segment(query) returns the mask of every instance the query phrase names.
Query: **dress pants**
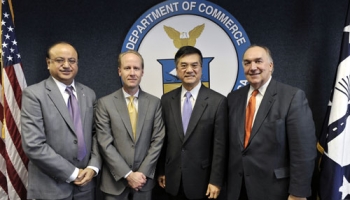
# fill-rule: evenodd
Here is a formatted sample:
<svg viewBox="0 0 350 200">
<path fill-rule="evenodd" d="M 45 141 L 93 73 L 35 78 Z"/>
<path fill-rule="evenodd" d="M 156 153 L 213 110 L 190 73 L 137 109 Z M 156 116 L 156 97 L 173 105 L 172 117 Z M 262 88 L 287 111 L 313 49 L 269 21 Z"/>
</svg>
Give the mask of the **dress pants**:
<svg viewBox="0 0 350 200">
<path fill-rule="evenodd" d="M 175 196 L 174 196 L 170 194 L 168 194 L 168 199 L 171 200 L 208 200 L 208 198 L 206 197 L 202 199 L 191 199 L 187 198 L 184 192 L 182 181 L 181 179 L 181 182 L 178 194 Z"/>
<path fill-rule="evenodd" d="M 77 186 L 75 186 L 72 194 L 66 198 L 62 199 L 57 199 L 53 198 L 49 200 L 95 200 L 95 188 L 93 188 L 90 190 L 84 191 L 80 191 L 79 187 Z M 35 199 L 38 200 L 47 200 L 45 199 Z"/>
<path fill-rule="evenodd" d="M 152 190 L 146 191 L 136 191 L 131 188 L 127 187 L 120 195 L 115 195 L 104 193 L 104 200 L 152 200 Z"/>
</svg>

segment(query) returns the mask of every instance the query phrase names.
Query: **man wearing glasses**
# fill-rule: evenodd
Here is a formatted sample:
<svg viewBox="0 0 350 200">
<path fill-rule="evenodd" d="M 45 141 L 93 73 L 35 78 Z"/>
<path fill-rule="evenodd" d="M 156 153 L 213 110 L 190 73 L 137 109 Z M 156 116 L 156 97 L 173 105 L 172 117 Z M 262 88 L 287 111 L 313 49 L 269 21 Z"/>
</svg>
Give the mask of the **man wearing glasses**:
<svg viewBox="0 0 350 200">
<path fill-rule="evenodd" d="M 97 143 L 94 133 L 93 119 L 94 105 L 96 98 L 94 91 L 82 84 L 75 81 L 74 79 L 78 71 L 78 54 L 74 47 L 68 43 L 64 42 L 60 42 L 51 46 L 48 50 L 46 57 L 47 67 L 51 75 L 48 79 L 28 87 L 23 91 L 21 116 L 22 142 L 23 148 L 30 161 L 28 171 L 29 178 L 27 199 L 73 199 L 77 200 L 82 199 L 86 200 L 95 199 L 95 177 L 101 167 L 101 159 L 99 155 Z"/>
</svg>

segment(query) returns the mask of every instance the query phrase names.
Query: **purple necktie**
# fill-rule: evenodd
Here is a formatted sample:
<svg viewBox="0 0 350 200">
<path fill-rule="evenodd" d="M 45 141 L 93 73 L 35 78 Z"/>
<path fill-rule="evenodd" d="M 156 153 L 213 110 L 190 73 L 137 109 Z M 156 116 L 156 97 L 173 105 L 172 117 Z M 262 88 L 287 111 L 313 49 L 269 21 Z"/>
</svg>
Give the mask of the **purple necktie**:
<svg viewBox="0 0 350 200">
<path fill-rule="evenodd" d="M 189 121 L 191 116 L 192 110 L 192 106 L 190 98 L 192 96 L 190 92 L 186 92 L 186 98 L 183 105 L 182 119 L 184 134 L 186 134 L 187 129 Z"/>
<path fill-rule="evenodd" d="M 68 104 L 68 109 L 73 120 L 75 129 L 75 132 L 78 139 L 78 150 L 77 159 L 81 161 L 85 156 L 86 154 L 86 150 L 84 138 L 83 133 L 83 128 L 80 115 L 80 110 L 78 102 L 73 92 L 73 87 L 71 86 L 69 87 L 67 87 L 66 90 L 67 91 L 69 95 Z"/>
</svg>

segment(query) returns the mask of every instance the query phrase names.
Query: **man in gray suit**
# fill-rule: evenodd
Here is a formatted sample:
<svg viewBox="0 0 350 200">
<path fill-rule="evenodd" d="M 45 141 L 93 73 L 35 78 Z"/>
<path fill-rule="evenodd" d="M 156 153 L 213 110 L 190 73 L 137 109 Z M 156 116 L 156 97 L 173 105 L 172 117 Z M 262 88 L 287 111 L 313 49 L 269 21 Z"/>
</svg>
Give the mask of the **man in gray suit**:
<svg viewBox="0 0 350 200">
<path fill-rule="evenodd" d="M 208 88 L 201 83 L 202 71 L 202 63 L 203 59 L 202 54 L 197 48 L 190 46 L 184 46 L 179 49 L 175 56 L 175 60 L 177 76 L 182 82 L 182 86 L 162 96 L 162 101 L 164 120 L 166 131 L 166 138 L 159 163 L 159 173 L 158 182 L 161 188 L 165 188 L 169 198 L 173 200 L 206 199 L 217 198 L 223 185 L 225 176 L 226 158 L 227 116 L 227 101 L 226 97 Z M 192 111 L 188 114 L 188 108 Z"/>
<path fill-rule="evenodd" d="M 151 192 L 155 184 L 154 175 L 157 162 L 162 146 L 165 133 L 162 116 L 160 99 L 157 98 L 141 90 L 139 85 L 144 72 L 144 62 L 142 56 L 136 51 L 130 50 L 119 55 L 118 64 L 118 71 L 123 83 L 123 87 L 115 92 L 98 100 L 96 112 L 96 117 L 97 137 L 104 163 L 102 172 L 101 187 L 106 200 L 151 200 Z"/>
<path fill-rule="evenodd" d="M 228 176 L 228 200 L 259 200 L 263 199 L 274 200 L 302 200 L 311 195 L 311 183 L 316 155 L 316 144 L 315 129 L 312 114 L 304 92 L 300 89 L 283 84 L 272 79 L 273 62 L 269 48 L 253 45 L 246 50 L 243 57 L 243 67 L 249 85 L 232 92 L 228 95 L 229 109 L 229 153 Z M 251 105 L 256 105 L 252 112 L 251 125 L 247 127 Z"/>
<path fill-rule="evenodd" d="M 60 42 L 53 45 L 48 49 L 46 60 L 48 69 L 51 75 L 48 79 L 28 87 L 23 91 L 21 116 L 22 142 L 23 148 L 30 161 L 28 168 L 28 188 L 27 199 L 72 199 L 91 200 L 95 198 L 95 179 L 93 178 L 98 172 L 101 166 L 102 161 L 99 155 L 97 141 L 94 136 L 93 117 L 95 97 L 94 91 L 84 85 L 73 80 L 78 72 L 78 54 L 73 46 L 65 42 Z M 75 108 L 80 110 L 81 126 L 75 126 L 73 120 L 67 107 L 71 98 L 66 89 L 69 85 L 73 87 L 74 98 L 78 98 L 79 106 Z M 83 144 L 84 154 L 78 157 L 78 144 Z M 81 137 L 79 141 L 78 130 L 80 129 Z"/>
</svg>

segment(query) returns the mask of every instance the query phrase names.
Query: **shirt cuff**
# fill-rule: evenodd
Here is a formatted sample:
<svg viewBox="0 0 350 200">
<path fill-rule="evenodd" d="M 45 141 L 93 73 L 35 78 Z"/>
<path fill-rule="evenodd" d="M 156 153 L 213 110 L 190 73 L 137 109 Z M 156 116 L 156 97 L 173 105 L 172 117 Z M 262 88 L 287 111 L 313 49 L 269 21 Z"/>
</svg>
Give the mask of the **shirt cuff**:
<svg viewBox="0 0 350 200">
<path fill-rule="evenodd" d="M 132 172 L 132 170 L 128 172 L 124 177 L 126 179 Z"/>
<path fill-rule="evenodd" d="M 87 166 L 87 168 L 89 168 L 95 171 L 95 176 L 94 177 L 98 175 L 99 171 L 100 170 L 96 167 L 92 166 Z"/>
<path fill-rule="evenodd" d="M 75 180 L 77 177 L 79 173 L 79 169 L 77 168 L 76 167 L 73 173 L 72 173 L 70 177 L 65 181 L 68 183 L 69 183 Z"/>
</svg>

